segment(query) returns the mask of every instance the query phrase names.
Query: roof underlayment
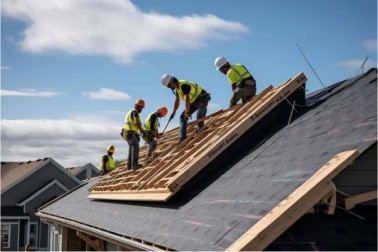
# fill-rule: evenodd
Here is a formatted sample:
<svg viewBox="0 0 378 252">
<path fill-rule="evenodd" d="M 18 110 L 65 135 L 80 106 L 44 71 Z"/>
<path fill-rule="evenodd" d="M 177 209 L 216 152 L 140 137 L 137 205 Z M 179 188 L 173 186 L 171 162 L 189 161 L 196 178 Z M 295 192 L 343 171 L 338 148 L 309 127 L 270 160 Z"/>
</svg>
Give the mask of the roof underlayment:
<svg viewBox="0 0 378 252">
<path fill-rule="evenodd" d="M 82 227 L 93 228 L 103 232 L 174 250 L 191 250 L 262 249 L 283 230 L 271 231 L 279 226 L 288 227 L 291 223 L 282 222 L 289 216 L 291 222 L 302 215 L 319 200 L 320 194 L 326 192 L 331 179 L 343 168 L 377 142 L 377 69 L 372 69 L 367 73 L 338 83 L 307 98 L 305 107 L 296 107 L 299 113 L 291 118 L 291 107 L 286 100 L 262 118 L 218 156 L 188 182 L 166 202 L 142 202 L 89 200 L 88 189 L 93 188 L 100 183 L 98 178 L 92 179 L 85 185 L 40 209 L 38 215 L 45 218 L 69 222 Z M 292 104 L 300 95 L 294 93 L 288 97 L 288 101 Z"/>
</svg>

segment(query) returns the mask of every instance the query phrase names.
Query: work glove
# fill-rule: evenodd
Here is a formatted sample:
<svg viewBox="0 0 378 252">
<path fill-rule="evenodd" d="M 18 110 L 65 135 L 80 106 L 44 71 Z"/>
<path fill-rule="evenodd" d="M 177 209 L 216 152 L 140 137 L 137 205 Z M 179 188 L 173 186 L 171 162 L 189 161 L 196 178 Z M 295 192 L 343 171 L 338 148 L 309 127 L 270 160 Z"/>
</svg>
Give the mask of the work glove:
<svg viewBox="0 0 378 252">
<path fill-rule="evenodd" d="M 191 117 L 191 115 L 189 113 L 185 113 L 184 116 L 184 118 L 187 122 Z"/>
<path fill-rule="evenodd" d="M 175 112 L 173 112 L 170 116 L 169 120 L 172 120 L 174 118 L 175 114 Z"/>
<path fill-rule="evenodd" d="M 145 137 L 147 136 L 147 132 L 143 130 L 140 130 L 142 136 Z"/>
</svg>

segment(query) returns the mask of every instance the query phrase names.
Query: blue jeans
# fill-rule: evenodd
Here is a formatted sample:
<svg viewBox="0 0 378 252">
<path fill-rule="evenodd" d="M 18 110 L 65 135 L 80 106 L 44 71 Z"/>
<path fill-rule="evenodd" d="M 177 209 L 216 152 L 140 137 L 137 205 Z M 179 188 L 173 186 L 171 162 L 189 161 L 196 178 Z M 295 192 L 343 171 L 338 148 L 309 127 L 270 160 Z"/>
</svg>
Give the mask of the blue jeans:
<svg viewBox="0 0 378 252">
<path fill-rule="evenodd" d="M 208 101 L 200 97 L 192 104 L 190 104 L 189 114 L 191 115 L 195 112 L 197 111 L 197 120 L 202 118 L 206 116 L 207 110 Z M 187 136 L 186 134 L 187 124 L 188 123 L 185 119 L 185 110 L 181 113 L 180 118 L 180 128 L 179 141 L 182 142 Z M 198 123 L 196 127 L 196 131 L 199 131 L 204 125 L 204 121 Z"/>
<path fill-rule="evenodd" d="M 136 132 L 132 131 L 129 131 L 127 135 L 127 142 L 129 146 L 128 157 L 128 167 L 131 168 L 135 167 L 138 163 L 139 155 L 139 137 L 138 137 Z"/>
</svg>

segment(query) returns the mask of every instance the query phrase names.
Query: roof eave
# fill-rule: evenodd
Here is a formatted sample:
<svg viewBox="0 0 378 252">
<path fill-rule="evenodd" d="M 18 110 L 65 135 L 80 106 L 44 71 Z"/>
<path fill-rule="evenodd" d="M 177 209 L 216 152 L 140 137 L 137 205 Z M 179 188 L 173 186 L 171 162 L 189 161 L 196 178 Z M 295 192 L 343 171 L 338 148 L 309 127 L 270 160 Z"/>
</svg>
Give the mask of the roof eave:
<svg viewBox="0 0 378 252">
<path fill-rule="evenodd" d="M 67 227 L 72 228 L 79 231 L 82 231 L 90 235 L 103 237 L 104 239 L 121 246 L 125 247 L 134 251 L 164 251 L 158 247 L 148 245 L 137 242 L 125 237 L 110 233 L 104 230 L 103 230 L 73 221 L 68 219 L 62 218 L 41 212 L 37 212 L 36 215 L 39 216 L 44 223 L 48 222 L 52 222 L 60 224 Z"/>
</svg>

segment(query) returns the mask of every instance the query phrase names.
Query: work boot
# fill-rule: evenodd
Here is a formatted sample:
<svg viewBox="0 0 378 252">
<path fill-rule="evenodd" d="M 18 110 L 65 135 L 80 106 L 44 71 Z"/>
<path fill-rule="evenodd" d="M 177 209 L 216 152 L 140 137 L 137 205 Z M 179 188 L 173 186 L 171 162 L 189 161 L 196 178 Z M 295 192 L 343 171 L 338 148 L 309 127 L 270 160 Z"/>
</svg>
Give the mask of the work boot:
<svg viewBox="0 0 378 252">
<path fill-rule="evenodd" d="M 142 166 L 144 165 L 138 164 L 133 164 L 132 169 L 132 170 L 136 170 L 144 167 Z"/>
<path fill-rule="evenodd" d="M 195 131 L 198 135 L 204 128 L 204 126 L 200 127 L 198 127 L 198 124 L 195 128 Z"/>
<path fill-rule="evenodd" d="M 177 143 L 177 144 L 181 144 L 186 138 L 180 138 Z"/>
<path fill-rule="evenodd" d="M 146 162 L 151 162 L 154 158 L 152 154 L 151 155 L 147 155 L 145 159 Z"/>
</svg>

